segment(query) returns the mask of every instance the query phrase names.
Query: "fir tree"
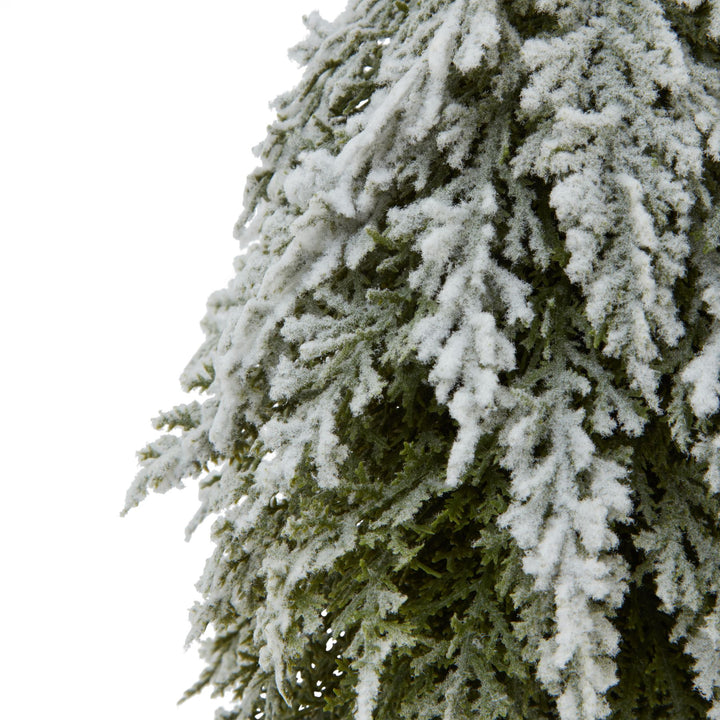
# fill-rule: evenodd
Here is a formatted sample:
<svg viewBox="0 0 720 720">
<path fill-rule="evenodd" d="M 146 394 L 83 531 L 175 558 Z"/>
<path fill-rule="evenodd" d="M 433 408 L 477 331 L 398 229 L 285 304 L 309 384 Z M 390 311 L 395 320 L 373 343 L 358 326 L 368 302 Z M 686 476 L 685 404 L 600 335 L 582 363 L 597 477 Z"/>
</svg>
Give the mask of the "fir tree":
<svg viewBox="0 0 720 720">
<path fill-rule="evenodd" d="M 250 177 L 236 234 L 242 248 L 231 284 L 211 297 L 203 324 L 207 338 L 181 378 L 185 390 L 200 389 L 202 399 L 178 406 L 155 421 L 169 432 L 147 446 L 126 510 L 148 494 L 198 479 L 200 508 L 188 531 L 212 516 L 215 547 L 199 585 L 205 599 L 192 610 L 191 640 L 199 640 L 207 668 L 190 695 L 209 685 L 227 701 L 220 718 L 359 720 L 573 720 L 720 717 L 720 0 L 353 0 L 334 23 L 308 17 L 309 37 L 292 51 L 306 71 L 299 86 L 276 102 L 277 118 L 259 152 L 262 164 Z"/>
</svg>

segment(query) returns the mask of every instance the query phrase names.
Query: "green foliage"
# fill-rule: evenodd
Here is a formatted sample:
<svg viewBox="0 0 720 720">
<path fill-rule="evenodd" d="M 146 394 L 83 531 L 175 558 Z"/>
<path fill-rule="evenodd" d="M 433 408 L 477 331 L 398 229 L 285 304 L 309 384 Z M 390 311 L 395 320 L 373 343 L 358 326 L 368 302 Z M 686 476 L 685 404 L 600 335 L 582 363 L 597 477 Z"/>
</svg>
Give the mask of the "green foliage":
<svg viewBox="0 0 720 720">
<path fill-rule="evenodd" d="M 187 532 L 212 517 L 215 548 L 198 586 L 204 599 L 193 608 L 190 641 L 198 641 L 207 668 L 186 698 L 208 687 L 229 706 L 217 716 L 229 720 L 646 720 L 720 718 L 720 174 L 720 3 L 647 0 L 587 2 L 461 0 L 356 0 L 334 24 L 309 16 L 309 37 L 292 52 L 307 69 L 299 88 L 276 101 L 278 117 L 260 151 L 262 166 L 249 178 L 244 212 L 235 230 L 244 247 L 231 285 L 211 297 L 203 326 L 207 338 L 181 379 L 185 390 L 199 389 L 204 398 L 159 415 L 154 427 L 167 432 L 140 453 L 142 468 L 128 496 L 127 510 L 148 494 L 198 479 L 201 505 Z"/>
</svg>

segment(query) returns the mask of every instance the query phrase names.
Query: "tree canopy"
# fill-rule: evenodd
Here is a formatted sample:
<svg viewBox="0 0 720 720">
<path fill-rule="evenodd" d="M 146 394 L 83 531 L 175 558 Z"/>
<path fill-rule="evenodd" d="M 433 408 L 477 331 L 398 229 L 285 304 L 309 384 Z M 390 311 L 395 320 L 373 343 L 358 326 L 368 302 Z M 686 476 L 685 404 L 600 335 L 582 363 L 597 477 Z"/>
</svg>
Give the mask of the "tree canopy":
<svg viewBox="0 0 720 720">
<path fill-rule="evenodd" d="M 167 432 L 141 452 L 142 467 L 128 495 L 126 512 L 147 494 L 198 481 L 200 505 L 188 531 L 210 516 L 215 547 L 199 584 L 204 600 L 193 609 L 190 641 L 199 641 L 207 668 L 189 696 L 209 684 L 227 703 L 219 718 L 358 720 L 613 720 L 720 718 L 720 39 L 720 0 L 352 0 L 334 23 L 309 15 L 308 36 L 291 54 L 306 69 L 300 85 L 276 101 L 277 117 L 258 153 L 262 165 L 249 177 L 236 234 L 242 248 L 229 286 L 211 296 L 203 326 L 207 338 L 181 377 L 185 391 L 200 390 L 199 398 L 160 415 L 154 424 Z"/>
</svg>

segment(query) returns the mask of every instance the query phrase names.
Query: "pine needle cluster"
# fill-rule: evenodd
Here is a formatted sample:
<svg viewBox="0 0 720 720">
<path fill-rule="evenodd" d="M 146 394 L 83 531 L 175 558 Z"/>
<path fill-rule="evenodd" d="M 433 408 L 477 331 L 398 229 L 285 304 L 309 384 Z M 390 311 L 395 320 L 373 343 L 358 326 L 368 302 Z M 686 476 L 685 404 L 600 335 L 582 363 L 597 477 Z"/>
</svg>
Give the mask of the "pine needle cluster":
<svg viewBox="0 0 720 720">
<path fill-rule="evenodd" d="M 204 600 L 192 610 L 192 639 L 199 642 L 207 668 L 188 696 L 208 685 L 226 701 L 223 720 L 620 720 L 720 718 L 720 0 L 353 0 L 333 23 L 308 16 L 309 37 L 292 51 L 306 71 L 299 86 L 276 102 L 277 118 L 258 152 L 262 164 L 248 180 L 235 279 L 209 299 L 204 343 L 181 378 L 185 391 L 200 390 L 200 399 L 162 414 L 155 426 L 168 431 L 141 452 L 142 467 L 128 495 L 127 511 L 148 494 L 198 480 L 200 507 L 188 531 L 212 517 L 215 548 L 199 584 Z"/>
</svg>

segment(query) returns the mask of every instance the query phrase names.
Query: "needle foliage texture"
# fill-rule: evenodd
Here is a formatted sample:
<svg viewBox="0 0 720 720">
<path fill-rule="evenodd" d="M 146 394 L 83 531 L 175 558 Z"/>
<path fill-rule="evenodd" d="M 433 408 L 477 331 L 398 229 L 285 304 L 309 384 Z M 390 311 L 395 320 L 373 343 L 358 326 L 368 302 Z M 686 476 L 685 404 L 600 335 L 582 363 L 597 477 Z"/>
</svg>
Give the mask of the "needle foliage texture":
<svg viewBox="0 0 720 720">
<path fill-rule="evenodd" d="M 197 481 L 200 503 L 188 532 L 209 517 L 215 549 L 198 584 L 203 598 L 191 611 L 191 641 L 198 641 L 207 668 L 189 696 L 208 685 L 224 700 L 223 720 L 690 720 L 720 716 L 720 0 L 352 0 L 333 23 L 310 14 L 307 37 L 291 54 L 305 68 L 301 84 L 275 102 L 277 116 L 258 152 L 261 165 L 250 175 L 236 232 L 241 248 L 229 286 L 211 296 L 203 326 L 207 338 L 181 377 L 185 390 L 200 393 L 155 420 L 163 434 L 141 451 L 141 470 L 128 494 L 126 511 L 148 494 Z"/>
</svg>

